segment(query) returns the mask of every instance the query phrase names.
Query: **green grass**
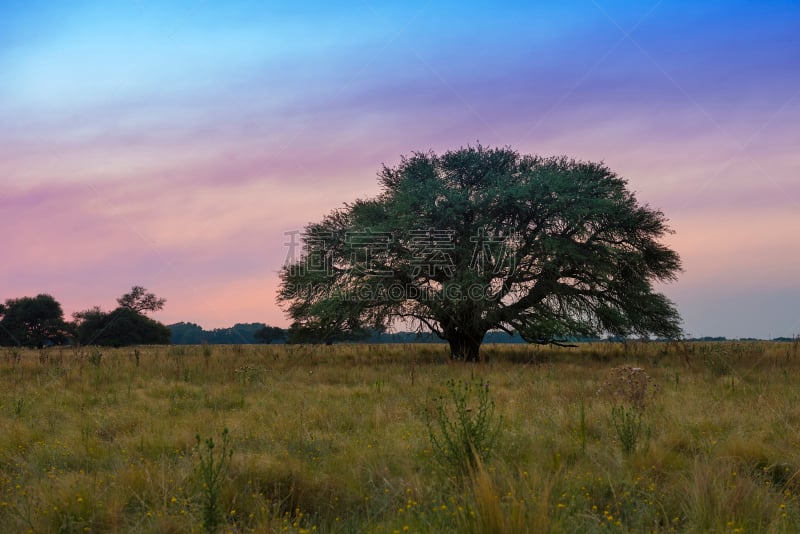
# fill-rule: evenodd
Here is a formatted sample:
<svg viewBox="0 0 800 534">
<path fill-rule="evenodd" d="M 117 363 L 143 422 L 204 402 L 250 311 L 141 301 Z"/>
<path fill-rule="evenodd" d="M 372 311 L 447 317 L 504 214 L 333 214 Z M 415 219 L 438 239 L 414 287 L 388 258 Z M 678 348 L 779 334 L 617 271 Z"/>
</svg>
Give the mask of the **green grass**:
<svg viewBox="0 0 800 534">
<path fill-rule="evenodd" d="M 142 347 L 125 349 L 25 351 L 0 350 L 0 523 L 7 532 L 203 532 L 204 490 L 196 435 L 218 438 L 227 427 L 233 455 L 218 486 L 219 532 L 796 532 L 800 526 L 800 363 L 790 344 L 729 342 L 720 344 L 595 344 L 573 349 L 519 346 L 484 346 L 485 364 L 450 363 L 444 345 Z M 467 477 L 443 472 L 432 449 L 426 422 L 436 415 L 437 400 L 448 396 L 448 381 L 473 382 L 487 383 L 500 429 L 488 462 L 477 462 Z M 614 406 L 625 406 L 625 397 L 606 395 L 615 370 L 624 365 L 644 368 L 655 388 L 640 416 L 650 433 L 626 455 L 611 414 Z"/>
</svg>

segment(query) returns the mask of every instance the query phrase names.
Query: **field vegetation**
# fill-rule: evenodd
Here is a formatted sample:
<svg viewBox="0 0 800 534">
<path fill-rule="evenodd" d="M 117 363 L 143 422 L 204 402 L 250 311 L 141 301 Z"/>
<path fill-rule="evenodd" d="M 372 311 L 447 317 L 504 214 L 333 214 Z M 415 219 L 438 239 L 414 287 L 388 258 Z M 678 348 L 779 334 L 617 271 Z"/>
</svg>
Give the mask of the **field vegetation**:
<svg viewBox="0 0 800 534">
<path fill-rule="evenodd" d="M 574 349 L 518 345 L 484 346 L 482 363 L 452 362 L 446 345 L 237 346 L 5 349 L 0 353 L 0 520 L 5 532 L 494 532 L 797 532 L 800 519 L 800 358 L 797 342 L 587 344 Z"/>
</svg>

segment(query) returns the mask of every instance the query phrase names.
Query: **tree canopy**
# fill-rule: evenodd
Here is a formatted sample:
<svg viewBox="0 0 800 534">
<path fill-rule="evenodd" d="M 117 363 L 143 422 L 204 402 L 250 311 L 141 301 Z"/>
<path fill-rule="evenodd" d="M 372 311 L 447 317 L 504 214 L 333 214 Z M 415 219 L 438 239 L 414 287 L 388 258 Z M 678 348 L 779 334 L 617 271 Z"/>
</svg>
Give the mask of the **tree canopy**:
<svg viewBox="0 0 800 534">
<path fill-rule="evenodd" d="M 479 145 L 443 153 L 413 153 L 394 167 L 383 167 L 379 173 L 381 192 L 377 197 L 357 200 L 304 227 L 305 253 L 283 267 L 278 299 L 296 326 L 323 335 L 361 331 L 368 327 L 382 329 L 398 321 L 409 322 L 449 342 L 453 358 L 477 361 L 480 344 L 489 330 L 516 332 L 530 343 L 553 343 L 569 337 L 652 335 L 670 338 L 680 336 L 680 317 L 672 302 L 654 289 L 654 283 L 674 281 L 681 269 L 679 255 L 658 240 L 671 231 L 662 212 L 639 203 L 625 181 L 603 164 L 558 157 L 524 156 L 509 148 L 488 148 Z"/>
<path fill-rule="evenodd" d="M 144 313 L 150 311 L 158 311 L 164 308 L 166 300 L 162 298 L 158 298 L 155 294 L 146 292 L 148 291 L 142 286 L 133 286 L 130 292 L 117 299 L 117 302 L 120 307 L 127 308 L 138 313 Z"/>
<path fill-rule="evenodd" d="M 64 343 L 70 335 L 69 325 L 65 322 L 62 307 L 50 294 L 40 294 L 35 297 L 25 297 L 7 300 L 4 304 L 0 304 L 0 345 L 15 345 L 33 347 Z"/>
<path fill-rule="evenodd" d="M 139 313 L 129 308 L 121 306 L 110 312 L 104 312 L 98 308 L 96 308 L 75 314 L 77 324 L 76 333 L 77 341 L 83 345 L 100 345 L 118 347 L 122 346 L 152 344 L 169 344 L 171 336 L 170 329 L 162 324 Z"/>
<path fill-rule="evenodd" d="M 76 339 L 80 344 L 89 345 L 123 346 L 145 344 L 169 344 L 171 340 L 171 330 L 163 324 L 143 315 L 147 311 L 157 311 L 163 308 L 166 301 L 140 286 L 134 286 L 130 292 L 117 299 L 118 307 L 110 312 L 105 312 L 98 307 L 74 313 Z"/>
</svg>

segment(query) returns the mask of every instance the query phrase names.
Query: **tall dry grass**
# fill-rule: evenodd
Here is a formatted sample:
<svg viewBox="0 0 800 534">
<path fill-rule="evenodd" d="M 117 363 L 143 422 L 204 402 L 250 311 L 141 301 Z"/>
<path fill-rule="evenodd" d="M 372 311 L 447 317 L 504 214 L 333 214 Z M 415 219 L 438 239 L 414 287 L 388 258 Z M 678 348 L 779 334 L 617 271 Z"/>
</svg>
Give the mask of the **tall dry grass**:
<svg viewBox="0 0 800 534">
<path fill-rule="evenodd" d="M 198 455 L 196 436 L 217 437 L 228 427 L 234 452 L 219 490 L 222 532 L 796 532 L 800 523 L 800 387 L 800 361 L 791 343 L 672 343 L 594 344 L 568 349 L 526 346 L 489 346 L 483 350 L 489 361 L 474 365 L 450 362 L 443 345 L 413 345 L 149 347 L 97 351 L 53 348 L 42 351 L 0 351 L 0 523 L 9 532 L 198 532 L 203 526 L 203 486 L 197 475 Z M 438 470 L 425 423 L 451 380 L 470 382 L 487 381 L 502 424 L 490 461 L 458 480 Z M 658 387 L 641 416 L 651 432 L 629 455 L 624 454 L 610 414 L 618 399 L 599 394 L 612 369 L 625 365 L 644 369 Z"/>
</svg>

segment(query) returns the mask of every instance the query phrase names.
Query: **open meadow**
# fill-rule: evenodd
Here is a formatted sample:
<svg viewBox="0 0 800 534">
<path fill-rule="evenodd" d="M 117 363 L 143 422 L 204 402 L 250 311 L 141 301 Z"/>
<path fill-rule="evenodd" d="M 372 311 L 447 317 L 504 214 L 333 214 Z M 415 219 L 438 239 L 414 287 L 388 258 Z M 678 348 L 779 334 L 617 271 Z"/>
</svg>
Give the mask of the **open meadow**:
<svg viewBox="0 0 800 534">
<path fill-rule="evenodd" d="M 797 343 L 720 342 L 600 344 L 563 348 L 516 345 L 484 346 L 487 363 L 471 364 L 450 361 L 446 345 L 236 346 L 181 346 L 98 349 L 3 350 L 0 355 L 0 519 L 4 532 L 374 532 L 797 532 L 800 525 L 800 356 Z"/>
</svg>

